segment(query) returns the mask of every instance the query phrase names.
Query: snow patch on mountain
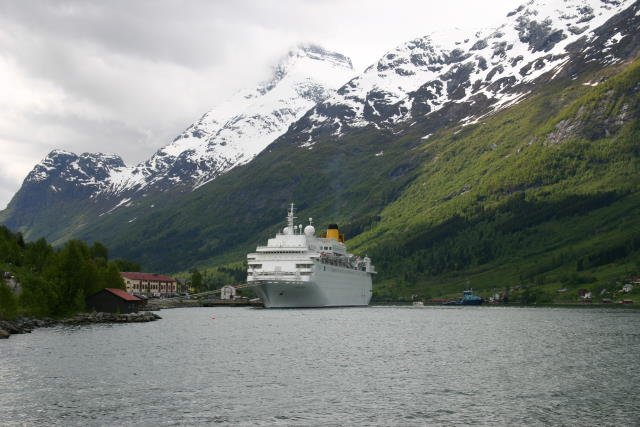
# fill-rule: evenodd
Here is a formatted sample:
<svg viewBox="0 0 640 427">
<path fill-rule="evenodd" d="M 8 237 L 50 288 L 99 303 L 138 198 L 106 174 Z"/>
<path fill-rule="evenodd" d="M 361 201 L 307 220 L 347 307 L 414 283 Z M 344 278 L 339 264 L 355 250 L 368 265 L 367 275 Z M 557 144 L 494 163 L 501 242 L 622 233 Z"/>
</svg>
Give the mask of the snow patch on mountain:
<svg viewBox="0 0 640 427">
<path fill-rule="evenodd" d="M 350 59 L 338 53 L 328 51 L 314 45 L 300 45 L 285 56 L 273 69 L 272 77 L 251 90 L 240 93 L 205 114 L 196 122 L 175 138 L 173 142 L 159 150 L 146 162 L 131 168 L 115 170 L 109 178 L 110 186 L 108 191 L 119 193 L 128 190 L 138 191 L 147 187 L 157 187 L 164 189 L 180 184 L 196 188 L 237 166 L 248 162 L 285 131 L 295 121 L 314 105 L 327 98 L 354 73 Z"/>
<path fill-rule="evenodd" d="M 35 166 L 25 179 L 25 183 L 33 184 L 58 181 L 67 182 L 82 187 L 91 187 L 100 189 L 113 171 L 125 167 L 123 160 L 115 154 L 93 153 L 83 153 L 79 155 L 63 150 L 52 150 L 39 164 Z M 50 184 L 50 188 L 56 192 L 61 190 L 60 185 Z"/>
<path fill-rule="evenodd" d="M 432 34 L 408 42 L 387 53 L 375 64 L 366 69 L 364 73 L 346 84 L 334 95 L 311 110 L 296 130 L 302 134 L 299 140 L 300 147 L 310 147 L 316 142 L 318 133 L 327 132 L 339 138 L 346 129 L 370 126 L 377 128 L 387 128 L 416 117 L 432 114 L 450 103 L 465 103 L 484 98 L 492 105 L 490 112 L 505 108 L 518 102 L 528 95 L 527 85 L 553 71 L 552 78 L 558 75 L 569 58 L 569 46 L 581 38 L 594 38 L 593 31 L 613 16 L 633 4 L 633 0 L 568 0 L 560 1 L 532 0 L 508 14 L 505 23 L 497 29 L 484 30 L 465 36 L 458 31 Z M 624 39 L 621 33 L 608 40 L 612 46 Z M 465 124 L 475 123 L 480 117 L 465 117 Z"/>
<path fill-rule="evenodd" d="M 136 197 L 150 191 L 180 188 L 191 189 L 197 188 L 235 167 L 248 162 L 279 136 L 316 103 L 326 99 L 354 75 L 351 60 L 339 53 L 328 51 L 316 45 L 304 44 L 292 49 L 273 68 L 271 77 L 252 90 L 241 92 L 206 113 L 171 142 L 156 152 L 149 160 L 134 166 L 127 167 L 120 157 L 114 155 L 84 153 L 79 156 L 65 150 L 54 150 L 39 164 L 35 166 L 24 182 L 30 183 L 51 182 L 49 189 L 55 193 L 63 186 L 79 186 L 90 191 L 90 199 L 111 200 L 114 205 L 102 214 L 131 205 Z"/>
<path fill-rule="evenodd" d="M 487 115 L 521 101 L 535 89 L 535 85 L 561 75 L 574 76 L 573 72 L 593 60 L 601 64 L 615 63 L 637 45 L 637 18 L 640 6 L 632 0 L 532 0 L 509 13 L 504 24 L 496 29 L 484 29 L 468 36 L 459 30 L 431 34 L 405 43 L 390 51 L 354 79 L 350 60 L 342 55 L 311 45 L 302 45 L 292 50 L 273 68 L 271 77 L 252 90 L 241 92 L 206 113 L 148 160 L 128 168 L 118 156 L 86 153 L 79 155 L 55 149 L 28 176 L 24 183 L 40 184 L 57 197 L 88 197 L 106 202 L 104 213 L 132 205 L 148 192 L 175 189 L 190 191 L 249 161 L 285 132 L 301 147 L 311 150 L 322 135 L 339 137 L 350 129 L 370 126 L 377 129 L 388 129 L 398 134 L 417 123 L 424 135 L 424 143 L 439 127 L 452 124 L 468 125 L 476 123 Z M 623 11 L 616 19 L 603 26 L 610 18 Z"/>
</svg>

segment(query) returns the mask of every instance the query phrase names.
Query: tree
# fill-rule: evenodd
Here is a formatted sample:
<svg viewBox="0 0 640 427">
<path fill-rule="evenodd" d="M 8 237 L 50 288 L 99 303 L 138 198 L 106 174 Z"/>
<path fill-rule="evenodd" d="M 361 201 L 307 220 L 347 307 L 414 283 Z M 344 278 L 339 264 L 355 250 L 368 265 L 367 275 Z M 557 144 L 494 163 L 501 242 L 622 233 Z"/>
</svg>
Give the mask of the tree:
<svg viewBox="0 0 640 427">
<path fill-rule="evenodd" d="M 99 242 L 94 242 L 92 246 L 90 248 L 91 257 L 94 259 L 103 258 L 106 262 L 108 259 L 108 250 L 104 245 Z"/>
<path fill-rule="evenodd" d="M 25 251 L 24 264 L 33 271 L 42 272 L 46 264 L 50 259 L 54 251 L 52 247 L 48 244 L 44 238 L 41 238 L 36 241 L 28 244 Z"/>
<path fill-rule="evenodd" d="M 84 243 L 76 240 L 69 240 L 64 246 L 55 256 L 55 261 L 50 265 L 45 274 L 52 287 L 54 300 L 53 309 L 55 315 L 62 315 L 81 310 L 84 308 L 83 300 L 91 284 L 91 279 L 95 279 L 96 269 L 94 263 L 87 263 L 89 256 L 88 249 Z"/>
<path fill-rule="evenodd" d="M 197 268 L 194 268 L 191 272 L 191 285 L 195 292 L 197 293 L 202 291 L 203 287 L 203 280 L 202 275 Z"/>
<path fill-rule="evenodd" d="M 0 280 L 0 317 L 11 317 L 21 313 L 38 316 L 66 316 L 85 309 L 85 297 L 106 287 L 125 289 L 124 282 L 120 274 L 120 270 L 136 271 L 140 269 L 139 265 L 125 260 L 108 261 L 108 250 L 103 244 L 96 242 L 89 246 L 84 242 L 77 240 L 68 241 L 62 248 L 55 250 L 43 238 L 26 244 L 20 233 L 13 233 L 4 226 L 0 226 L 0 264 L 3 270 L 11 271 L 21 284 L 22 292 L 18 298 Z"/>
<path fill-rule="evenodd" d="M 40 274 L 32 273 L 26 273 L 20 276 L 20 280 L 22 287 L 22 292 L 19 299 L 20 305 L 25 312 L 40 317 L 56 315 L 55 310 L 55 300 L 52 287 Z"/>
<path fill-rule="evenodd" d="M 222 271 L 218 270 L 214 270 L 207 273 L 204 279 L 204 286 L 207 290 L 211 290 L 218 289 L 226 285 L 237 283 L 232 276 Z"/>
<path fill-rule="evenodd" d="M 0 319 L 11 319 L 15 317 L 17 313 L 17 302 L 15 297 L 13 293 L 9 287 L 4 283 L 0 280 Z"/>
<path fill-rule="evenodd" d="M 125 290 L 125 285 L 124 281 L 116 264 L 112 262 L 109 262 L 106 267 L 102 270 L 101 275 L 103 279 L 104 287 L 121 289 Z"/>
</svg>

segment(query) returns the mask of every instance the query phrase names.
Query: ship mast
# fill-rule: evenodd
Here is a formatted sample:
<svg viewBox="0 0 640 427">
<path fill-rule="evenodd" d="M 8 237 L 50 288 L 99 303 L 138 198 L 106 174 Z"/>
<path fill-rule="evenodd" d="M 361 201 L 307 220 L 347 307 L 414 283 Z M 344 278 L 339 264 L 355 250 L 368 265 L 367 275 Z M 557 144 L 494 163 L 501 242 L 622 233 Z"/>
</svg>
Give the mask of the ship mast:
<svg viewBox="0 0 640 427">
<path fill-rule="evenodd" d="M 294 221 L 297 217 L 294 216 L 294 203 L 291 203 L 287 218 L 287 226 L 288 226 L 291 233 L 292 234 L 294 234 Z"/>
</svg>

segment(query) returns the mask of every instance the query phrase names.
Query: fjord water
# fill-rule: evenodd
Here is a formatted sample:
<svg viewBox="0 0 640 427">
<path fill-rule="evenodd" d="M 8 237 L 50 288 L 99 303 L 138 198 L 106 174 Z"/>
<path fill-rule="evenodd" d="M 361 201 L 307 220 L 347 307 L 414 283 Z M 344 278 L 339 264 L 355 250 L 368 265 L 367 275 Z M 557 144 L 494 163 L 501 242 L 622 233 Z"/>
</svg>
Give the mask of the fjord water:
<svg viewBox="0 0 640 427">
<path fill-rule="evenodd" d="M 217 307 L 161 310 L 162 320 L 144 324 L 119 324 L 39 329 L 28 335 L 16 335 L 0 343 L 0 425 L 161 425 L 194 424 L 287 425 L 411 425 L 442 424 L 543 425 L 627 425 L 640 423 L 637 401 L 637 387 L 640 382 L 640 310 L 459 307 L 374 307 L 339 309 L 271 310 Z"/>
</svg>

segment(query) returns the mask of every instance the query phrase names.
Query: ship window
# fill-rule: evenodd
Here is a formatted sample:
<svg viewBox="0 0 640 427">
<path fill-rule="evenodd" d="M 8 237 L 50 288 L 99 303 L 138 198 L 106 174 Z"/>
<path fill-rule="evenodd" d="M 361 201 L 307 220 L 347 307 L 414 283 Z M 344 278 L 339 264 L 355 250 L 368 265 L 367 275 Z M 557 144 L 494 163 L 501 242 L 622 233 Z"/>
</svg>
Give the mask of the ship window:
<svg viewBox="0 0 640 427">
<path fill-rule="evenodd" d="M 314 265 L 312 264 L 296 264 L 296 268 L 310 268 Z"/>
</svg>

